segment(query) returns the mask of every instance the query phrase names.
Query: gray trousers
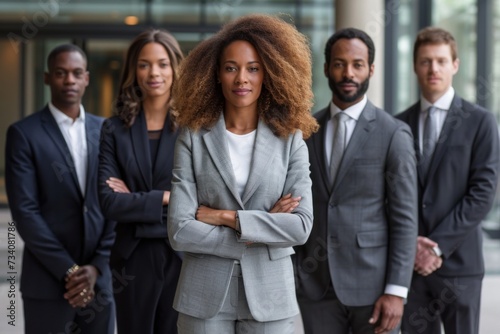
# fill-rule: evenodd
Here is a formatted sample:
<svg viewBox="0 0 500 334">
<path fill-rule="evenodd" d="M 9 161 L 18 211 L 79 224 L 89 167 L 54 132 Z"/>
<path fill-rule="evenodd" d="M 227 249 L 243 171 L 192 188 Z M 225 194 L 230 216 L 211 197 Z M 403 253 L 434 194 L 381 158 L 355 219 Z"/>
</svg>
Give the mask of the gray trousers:
<svg viewBox="0 0 500 334">
<path fill-rule="evenodd" d="M 208 319 L 200 319 L 181 313 L 179 315 L 177 324 L 178 334 L 274 334 L 278 333 L 283 334 L 293 334 L 295 329 L 294 324 L 294 317 L 284 319 L 275 321 L 263 322 L 256 321 L 252 316 L 248 306 L 240 266 L 235 264 L 229 288 L 228 294 L 221 310 L 214 318 Z"/>
</svg>

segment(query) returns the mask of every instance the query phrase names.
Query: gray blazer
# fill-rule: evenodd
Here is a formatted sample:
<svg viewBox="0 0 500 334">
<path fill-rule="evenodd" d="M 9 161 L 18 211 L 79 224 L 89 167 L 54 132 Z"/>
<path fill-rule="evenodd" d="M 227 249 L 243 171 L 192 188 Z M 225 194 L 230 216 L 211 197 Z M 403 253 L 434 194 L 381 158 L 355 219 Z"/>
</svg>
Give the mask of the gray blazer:
<svg viewBox="0 0 500 334">
<path fill-rule="evenodd" d="M 307 147 L 299 131 L 285 139 L 279 138 L 262 122 L 258 124 L 250 174 L 243 196 L 240 198 L 236 185 L 226 140 L 225 123 L 223 114 L 212 129 L 203 129 L 197 132 L 183 130 L 179 136 L 175 150 L 172 189 L 169 208 L 168 231 L 171 244 L 174 249 L 185 252 L 182 269 L 173 307 L 181 313 L 205 319 L 215 316 L 220 310 L 226 297 L 235 260 L 240 261 L 247 299 L 252 316 L 259 321 L 272 321 L 293 316 L 299 313 L 295 292 L 293 268 L 290 256 L 294 252 L 292 247 L 306 242 L 312 227 L 312 204 L 311 185 Z M 195 214 L 200 204 L 217 209 L 238 210 L 241 229 L 240 238 L 232 228 L 214 226 L 195 220 Z M 288 193 L 303 198 L 293 213 L 268 213 L 280 197 Z"/>
<path fill-rule="evenodd" d="M 319 300 L 324 297 L 331 283 L 340 301 L 347 306 L 370 306 L 382 295 L 387 284 L 409 287 L 413 270 L 417 233 L 417 179 L 413 143 L 409 127 L 368 102 L 360 116 L 344 155 L 334 186 L 331 191 L 324 149 L 326 123 L 331 120 L 328 107 L 315 114 L 321 127 L 320 131 L 307 140 L 310 156 L 314 206 L 314 227 L 306 245 L 296 248 L 297 256 L 298 292 L 305 298 Z"/>
</svg>

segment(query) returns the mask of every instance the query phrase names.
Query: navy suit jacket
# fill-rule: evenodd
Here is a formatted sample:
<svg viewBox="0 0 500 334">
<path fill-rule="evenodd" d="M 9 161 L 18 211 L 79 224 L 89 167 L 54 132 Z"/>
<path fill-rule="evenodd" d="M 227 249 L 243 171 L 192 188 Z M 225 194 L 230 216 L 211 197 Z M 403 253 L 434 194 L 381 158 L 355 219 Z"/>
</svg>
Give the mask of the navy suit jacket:
<svg viewBox="0 0 500 334">
<path fill-rule="evenodd" d="M 173 155 L 177 132 L 171 130 L 171 119 L 167 116 L 161 135 L 155 165 L 152 166 L 148 135 L 144 113 L 140 112 L 131 128 L 125 127 L 123 122 L 116 116 L 105 121 L 102 129 L 99 161 L 99 191 L 101 207 L 106 217 L 117 221 L 116 231 L 117 235 L 112 254 L 113 259 L 128 259 L 139 242 L 141 238 L 164 238 L 167 242 L 167 219 L 168 205 L 162 205 L 164 191 L 171 191 Z M 114 192 L 105 182 L 111 177 L 117 177 L 124 181 L 131 193 L 127 194 Z"/>
<path fill-rule="evenodd" d="M 425 236 L 438 243 L 444 258 L 442 267 L 435 272 L 444 276 L 459 276 L 482 275 L 484 271 L 481 222 L 490 210 L 494 199 L 497 185 L 499 168 L 499 137 L 495 117 L 483 108 L 455 96 L 445 121 L 431 161 L 426 183 L 419 174 L 419 235 Z M 420 101 L 396 117 L 410 125 L 415 141 L 415 149 L 418 155 L 420 151 L 418 126 L 419 122 Z"/>
<path fill-rule="evenodd" d="M 85 197 L 81 192 L 71 154 L 63 136 L 48 107 L 10 126 L 7 133 L 5 178 L 10 209 L 20 235 L 25 243 L 24 247 L 21 282 L 23 297 L 42 299 L 54 299 L 61 298 L 65 292 L 64 281 L 67 270 L 75 263 L 80 265 L 93 264 L 100 272 L 95 288 L 97 293 L 101 290 L 108 290 L 101 295 L 106 298 L 112 297 L 111 274 L 108 264 L 111 246 L 114 239 L 114 223 L 105 219 L 100 210 L 97 192 L 97 174 L 99 135 L 103 119 L 87 113 L 85 119 L 88 153 L 87 179 Z"/>
</svg>

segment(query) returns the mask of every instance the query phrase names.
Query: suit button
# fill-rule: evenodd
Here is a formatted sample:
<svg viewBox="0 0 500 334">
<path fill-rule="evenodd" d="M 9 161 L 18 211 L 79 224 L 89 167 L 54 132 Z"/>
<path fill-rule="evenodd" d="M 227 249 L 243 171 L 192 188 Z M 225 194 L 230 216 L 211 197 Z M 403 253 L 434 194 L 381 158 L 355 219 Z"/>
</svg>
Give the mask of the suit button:
<svg viewBox="0 0 500 334">
<path fill-rule="evenodd" d="M 86 204 L 84 207 L 84 213 L 87 213 L 88 211 Z"/>
<path fill-rule="evenodd" d="M 424 209 L 428 206 L 425 204 L 426 203 L 422 204 L 422 208 Z"/>
</svg>

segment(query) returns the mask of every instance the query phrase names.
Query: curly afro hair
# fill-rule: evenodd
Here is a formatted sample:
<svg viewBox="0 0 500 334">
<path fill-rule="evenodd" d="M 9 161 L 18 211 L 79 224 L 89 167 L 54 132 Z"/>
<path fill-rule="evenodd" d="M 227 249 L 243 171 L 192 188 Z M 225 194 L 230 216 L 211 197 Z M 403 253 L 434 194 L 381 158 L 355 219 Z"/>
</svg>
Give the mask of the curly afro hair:
<svg viewBox="0 0 500 334">
<path fill-rule="evenodd" d="M 217 80 L 217 75 L 222 52 L 231 42 L 239 40 L 247 41 L 255 47 L 261 59 L 265 74 L 261 94 L 258 100 L 259 117 L 280 137 L 285 137 L 298 130 L 302 131 L 305 139 L 318 129 L 318 125 L 311 113 L 313 103 L 311 63 L 311 54 L 307 38 L 297 31 L 295 27 L 276 17 L 258 14 L 254 14 L 241 17 L 225 25 L 213 36 L 201 42 L 189 54 L 180 66 L 178 79 L 173 89 L 174 111 L 178 124 L 196 130 L 213 126 L 223 110 L 225 101 L 221 87 Z"/>
</svg>

